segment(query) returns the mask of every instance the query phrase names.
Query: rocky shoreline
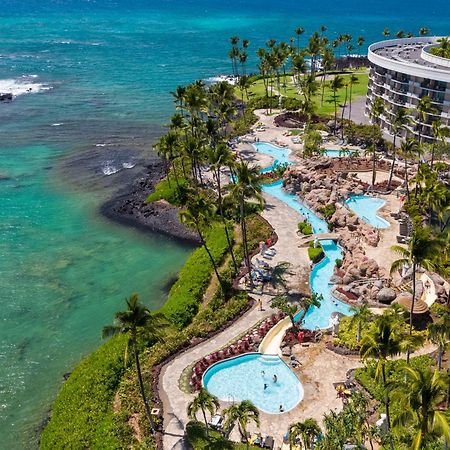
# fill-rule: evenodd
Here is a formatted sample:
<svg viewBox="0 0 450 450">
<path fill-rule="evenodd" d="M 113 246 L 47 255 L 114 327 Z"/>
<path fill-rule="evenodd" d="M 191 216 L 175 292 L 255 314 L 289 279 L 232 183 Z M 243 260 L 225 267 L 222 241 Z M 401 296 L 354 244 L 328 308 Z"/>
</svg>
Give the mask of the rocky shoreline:
<svg viewBox="0 0 450 450">
<path fill-rule="evenodd" d="M 129 185 L 118 192 L 116 196 L 102 205 L 100 211 L 102 215 L 118 223 L 136 227 L 144 231 L 149 231 L 162 234 L 174 239 L 187 243 L 198 244 L 199 240 L 195 233 L 184 226 L 178 219 L 179 208 L 173 206 L 163 201 L 155 202 L 148 204 L 145 201 L 149 194 L 153 192 L 156 184 L 166 175 L 166 163 L 162 161 L 155 161 L 145 167 L 144 173 L 136 179 Z"/>
</svg>

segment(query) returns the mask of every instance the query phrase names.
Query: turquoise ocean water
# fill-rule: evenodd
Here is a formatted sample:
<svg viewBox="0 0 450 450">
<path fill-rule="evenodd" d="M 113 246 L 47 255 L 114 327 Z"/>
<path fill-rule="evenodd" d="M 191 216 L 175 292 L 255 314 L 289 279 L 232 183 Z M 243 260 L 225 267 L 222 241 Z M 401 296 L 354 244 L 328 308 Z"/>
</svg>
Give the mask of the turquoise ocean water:
<svg viewBox="0 0 450 450">
<path fill-rule="evenodd" d="M 151 308 L 161 305 L 165 296 L 165 287 L 182 265 L 190 249 L 171 240 L 111 223 L 98 214 L 100 205 L 141 172 L 146 161 L 153 159 L 150 144 L 161 131 L 172 110 L 169 92 L 178 84 L 229 72 L 228 37 L 235 34 L 251 39 L 253 51 L 268 38 L 288 40 L 296 26 L 304 26 L 308 33 L 325 23 L 330 38 L 341 32 L 364 36 L 367 42 L 379 39 L 383 28 L 414 30 L 426 25 L 437 34 L 449 33 L 450 5 L 447 0 L 438 0 L 425 6 L 417 0 L 407 2 L 369 1 L 275 2 L 264 0 L 185 1 L 175 0 L 148 1 L 2 0 L 0 11 L 0 92 L 12 90 L 17 96 L 14 102 L 0 106 L 0 448 L 36 448 L 35 431 L 61 384 L 62 376 L 83 356 L 99 344 L 101 327 L 111 321 L 114 312 L 123 306 L 123 299 L 133 291 L 139 292 L 143 301 Z"/>
</svg>

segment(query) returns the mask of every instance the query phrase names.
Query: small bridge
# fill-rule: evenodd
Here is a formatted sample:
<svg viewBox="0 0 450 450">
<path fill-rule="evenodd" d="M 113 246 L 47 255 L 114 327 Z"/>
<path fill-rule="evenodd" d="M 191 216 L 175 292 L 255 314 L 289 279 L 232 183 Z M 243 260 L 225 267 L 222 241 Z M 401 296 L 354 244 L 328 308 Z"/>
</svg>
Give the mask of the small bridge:
<svg viewBox="0 0 450 450">
<path fill-rule="evenodd" d="M 323 233 L 321 234 L 315 234 L 304 236 L 303 235 L 300 239 L 299 247 L 303 247 L 315 240 L 332 240 L 336 241 L 340 239 L 340 235 L 337 233 Z"/>
</svg>

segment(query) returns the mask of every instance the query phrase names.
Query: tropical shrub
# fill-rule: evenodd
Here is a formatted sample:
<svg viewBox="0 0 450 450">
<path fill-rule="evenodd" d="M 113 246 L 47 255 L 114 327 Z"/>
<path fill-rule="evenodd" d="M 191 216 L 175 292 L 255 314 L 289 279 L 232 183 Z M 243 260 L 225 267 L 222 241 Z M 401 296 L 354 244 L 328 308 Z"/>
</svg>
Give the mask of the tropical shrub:
<svg viewBox="0 0 450 450">
<path fill-rule="evenodd" d="M 336 205 L 333 203 L 329 203 L 331 204 L 328 204 L 324 207 L 319 209 L 319 210 L 324 217 L 326 219 L 330 219 L 334 214 L 336 210 Z"/>
<path fill-rule="evenodd" d="M 319 242 L 317 247 L 314 247 L 314 242 L 311 242 L 309 247 L 308 250 L 308 255 L 310 260 L 314 263 L 318 263 L 324 256 L 324 252 L 322 247 L 320 243 Z"/>
<path fill-rule="evenodd" d="M 306 221 L 303 221 L 298 223 L 298 229 L 301 233 L 305 235 L 309 235 L 313 234 L 312 226 Z"/>
</svg>

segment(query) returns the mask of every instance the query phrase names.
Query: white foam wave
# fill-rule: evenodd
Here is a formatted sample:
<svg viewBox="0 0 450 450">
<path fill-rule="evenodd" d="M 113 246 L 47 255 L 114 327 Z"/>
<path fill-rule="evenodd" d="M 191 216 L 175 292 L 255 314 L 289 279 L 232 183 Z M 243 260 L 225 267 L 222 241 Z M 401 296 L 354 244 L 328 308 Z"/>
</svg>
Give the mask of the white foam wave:
<svg viewBox="0 0 450 450">
<path fill-rule="evenodd" d="M 102 173 L 107 176 L 117 173 L 120 169 L 115 166 L 114 166 L 112 161 L 105 161 L 101 169 Z"/>
<path fill-rule="evenodd" d="M 63 123 L 55 123 L 51 124 L 51 126 L 55 127 L 63 125 Z"/>
<path fill-rule="evenodd" d="M 126 162 L 122 164 L 123 168 L 127 169 L 131 169 L 131 168 L 135 167 L 136 164 L 131 162 Z"/>
<path fill-rule="evenodd" d="M 104 147 L 107 145 L 103 143 L 99 143 L 94 145 L 97 147 Z"/>
<path fill-rule="evenodd" d="M 208 83 L 212 83 L 211 84 L 220 82 L 225 81 L 232 85 L 235 85 L 237 81 L 237 78 L 229 75 L 217 75 L 219 76 L 210 77 L 204 80 Z"/>
<path fill-rule="evenodd" d="M 53 87 L 43 83 L 39 83 L 31 80 L 37 79 L 35 75 L 31 75 L 29 76 L 24 76 L 20 78 L 16 79 L 0 79 L 0 93 L 11 93 L 15 97 L 26 94 L 35 93 L 51 90 Z"/>
</svg>

